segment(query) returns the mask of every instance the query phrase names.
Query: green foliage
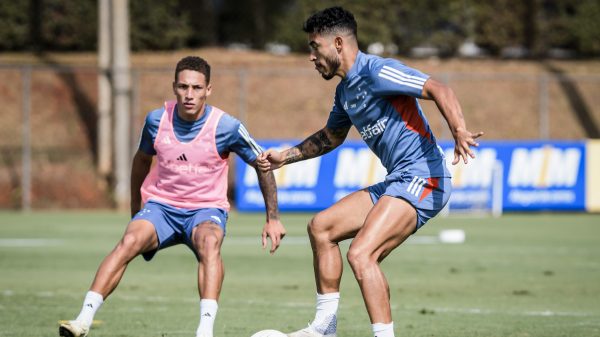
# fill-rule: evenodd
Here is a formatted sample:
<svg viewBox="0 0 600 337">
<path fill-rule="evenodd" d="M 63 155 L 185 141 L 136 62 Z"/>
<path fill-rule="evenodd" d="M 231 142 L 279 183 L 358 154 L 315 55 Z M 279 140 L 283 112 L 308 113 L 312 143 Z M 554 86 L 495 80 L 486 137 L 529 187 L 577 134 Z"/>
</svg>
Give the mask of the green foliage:
<svg viewBox="0 0 600 337">
<path fill-rule="evenodd" d="M 308 1 L 293 1 L 281 14 L 275 18 L 273 34 L 271 38 L 273 42 L 283 43 L 289 45 L 293 51 L 304 51 L 308 50 L 307 45 L 307 39 L 306 35 L 302 30 L 302 25 L 306 17 L 307 17 L 314 11 L 310 7 Z"/>
<path fill-rule="evenodd" d="M 293 4 L 293 0 L 224 0 L 219 17 L 219 27 L 220 41 L 226 44 L 234 42 L 247 44 L 255 48 L 263 49 L 267 42 L 274 42 L 281 13 L 288 11 L 288 8 Z"/>
<path fill-rule="evenodd" d="M 374 0 L 367 2 L 358 0 L 326 1 L 317 2 L 309 0 L 298 0 L 292 2 L 285 10 L 276 22 L 276 26 L 273 37 L 274 41 L 285 43 L 291 46 L 293 50 L 299 51 L 303 51 L 307 49 L 307 38 L 302 29 L 303 24 L 306 18 L 316 11 L 333 6 L 341 6 L 351 11 L 354 15 L 358 25 L 358 38 L 360 46 L 364 48 L 369 44 L 375 42 L 381 42 L 385 44 L 393 42 L 392 36 L 393 32 L 392 26 L 380 23 L 388 22 L 392 19 L 393 13 L 387 9 L 389 0 Z"/>
<path fill-rule="evenodd" d="M 218 41 L 217 26 L 217 13 L 213 0 L 194 0 L 194 1 L 185 1 L 185 10 L 189 13 L 190 19 L 190 27 L 192 32 L 188 39 L 187 46 L 194 47 L 212 45 L 216 44 Z"/>
<path fill-rule="evenodd" d="M 525 2 L 518 0 L 498 0 L 493 2 L 489 2 L 473 3 L 474 7 L 475 32 L 475 42 L 487 49 L 493 54 L 498 54 L 503 47 L 524 45 L 524 39 L 525 23 L 523 19 L 525 15 Z"/>
<path fill-rule="evenodd" d="M 356 0 L 348 0 L 344 7 L 351 11 L 355 16 L 358 26 L 358 37 L 359 45 L 364 48 L 370 44 L 375 42 L 379 42 L 386 44 L 393 42 L 393 25 L 383 24 L 393 22 L 394 15 L 388 6 L 390 2 L 389 0 L 373 0 L 368 2 Z M 316 9 L 323 9 L 323 7 Z"/>
<path fill-rule="evenodd" d="M 542 12 L 542 16 L 539 21 L 540 29 L 540 42 L 543 46 L 542 49 L 557 48 L 576 48 L 576 39 L 574 34 L 569 28 L 569 23 L 570 19 L 575 13 L 575 6 L 574 1 L 566 0 L 555 0 L 553 1 L 547 1 L 543 2 Z"/>
<path fill-rule="evenodd" d="M 391 24 L 394 29 L 394 38 L 403 53 L 408 53 L 411 47 L 420 46 L 435 46 L 439 48 L 442 55 L 452 55 L 464 38 L 465 30 L 462 26 L 466 21 L 462 20 L 463 8 L 460 1 L 440 1 L 430 0 L 426 1 L 411 0 L 407 1 L 395 1 L 395 6 L 391 7 L 394 19 Z"/>
<path fill-rule="evenodd" d="M 95 48 L 97 39 L 97 6 L 95 2 L 89 1 L 40 0 L 43 5 L 41 8 L 41 40 L 43 49 L 58 50 L 89 50 Z"/>
<path fill-rule="evenodd" d="M 29 6 L 27 2 L 21 1 L 0 1 L 0 22 L 2 23 L 0 26 L 0 50 L 22 50 L 27 48 L 29 37 L 29 22 L 28 18 Z"/>
<path fill-rule="evenodd" d="M 186 42 L 191 38 L 193 33 L 190 23 L 192 19 L 187 8 L 182 4 L 186 1 L 180 0 L 130 0 L 131 45 L 133 50 L 143 50 L 147 49 L 154 50 L 177 49 L 186 47 Z"/>
<path fill-rule="evenodd" d="M 574 34 L 577 40 L 577 48 L 583 55 L 600 55 L 600 2 L 593 0 L 583 0 L 576 8 L 577 15 L 571 17 L 568 23 L 569 28 Z"/>
<path fill-rule="evenodd" d="M 129 0 L 130 10 L 131 43 L 134 50 L 166 50 L 241 42 L 260 49 L 270 42 L 284 43 L 296 51 L 306 51 L 306 37 L 302 30 L 302 23 L 311 13 L 330 6 L 339 5 L 351 10 L 355 15 L 359 26 L 359 45 L 364 49 L 371 43 L 395 44 L 400 52 L 406 54 L 415 46 L 433 46 L 438 48 L 443 56 L 452 56 L 463 42 L 468 38 L 497 56 L 504 47 L 522 46 L 528 48 L 534 56 L 544 56 L 550 48 L 562 48 L 572 50 L 583 56 L 600 56 L 600 3 L 596 0 L 506 0 L 488 1 L 466 0 L 325 0 L 321 1 L 307 0 Z M 97 35 L 97 1 L 44 0 L 0 1 L 0 50 L 95 50 Z"/>
<path fill-rule="evenodd" d="M 40 0 L 30 1 L 0 1 L 0 43 L 0 50 L 31 50 L 35 51 L 52 50 L 90 50 L 95 48 L 97 36 L 97 11 L 95 2 L 89 1 Z"/>
</svg>

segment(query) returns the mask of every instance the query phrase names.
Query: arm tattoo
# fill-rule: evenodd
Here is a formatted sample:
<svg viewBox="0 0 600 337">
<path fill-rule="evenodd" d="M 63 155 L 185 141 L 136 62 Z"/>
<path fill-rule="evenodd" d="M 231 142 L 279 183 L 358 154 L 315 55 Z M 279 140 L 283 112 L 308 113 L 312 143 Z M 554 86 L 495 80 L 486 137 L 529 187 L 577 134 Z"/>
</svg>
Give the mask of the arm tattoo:
<svg viewBox="0 0 600 337">
<path fill-rule="evenodd" d="M 333 150 L 343 142 L 350 128 L 332 129 L 325 128 L 318 131 L 299 144 L 288 151 L 285 160 L 285 164 L 289 164 L 295 162 L 320 156 Z"/>
<path fill-rule="evenodd" d="M 277 188 L 275 179 L 272 171 L 264 172 L 256 168 L 258 179 L 259 186 L 263 196 L 266 208 L 267 216 L 267 220 L 275 220 L 279 219 L 279 214 L 277 200 Z"/>
</svg>

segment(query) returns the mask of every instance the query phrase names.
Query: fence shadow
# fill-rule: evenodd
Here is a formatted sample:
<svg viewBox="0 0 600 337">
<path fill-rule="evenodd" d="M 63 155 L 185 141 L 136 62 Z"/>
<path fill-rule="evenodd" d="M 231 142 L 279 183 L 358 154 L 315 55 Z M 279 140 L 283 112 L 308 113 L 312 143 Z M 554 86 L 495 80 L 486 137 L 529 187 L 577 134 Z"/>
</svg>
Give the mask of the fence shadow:
<svg viewBox="0 0 600 337">
<path fill-rule="evenodd" d="M 88 141 L 90 153 L 92 154 L 94 165 L 97 165 L 98 142 L 97 144 L 97 122 L 96 105 L 90 98 L 86 92 L 82 89 L 82 85 L 75 75 L 74 71 L 61 65 L 49 56 L 42 53 L 38 55 L 43 63 L 57 69 L 56 74 L 71 92 L 75 105 L 77 114 L 84 128 L 86 137 Z"/>
<path fill-rule="evenodd" d="M 0 163 L 7 169 L 7 173 L 9 178 L 9 190 L 3 192 L 8 192 L 10 195 L 9 204 L 8 206 L 12 209 L 17 209 L 21 206 L 21 202 L 20 198 L 22 194 L 21 181 L 21 177 L 22 171 L 19 164 L 17 162 L 20 155 L 19 151 L 13 148 L 5 147 L 0 147 Z"/>
<path fill-rule="evenodd" d="M 586 103 L 585 99 L 578 89 L 574 80 L 562 70 L 547 62 L 544 62 L 543 65 L 548 71 L 557 77 L 559 85 L 565 93 L 572 110 L 585 133 L 587 138 L 600 138 L 600 129 L 594 120 L 591 110 Z"/>
</svg>

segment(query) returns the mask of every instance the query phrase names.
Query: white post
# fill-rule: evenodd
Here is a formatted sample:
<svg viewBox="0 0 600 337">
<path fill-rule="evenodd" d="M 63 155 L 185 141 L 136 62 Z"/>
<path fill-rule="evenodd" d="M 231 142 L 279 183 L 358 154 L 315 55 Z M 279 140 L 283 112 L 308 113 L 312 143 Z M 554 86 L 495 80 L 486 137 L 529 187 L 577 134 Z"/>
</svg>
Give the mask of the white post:
<svg viewBox="0 0 600 337">
<path fill-rule="evenodd" d="M 504 174 L 504 170 L 502 161 L 497 160 L 494 166 L 493 170 L 492 205 L 492 215 L 497 218 L 501 216 L 503 212 L 503 188 L 504 180 L 503 178 Z"/>
<path fill-rule="evenodd" d="M 23 110 L 22 143 L 22 169 L 21 186 L 22 192 L 21 205 L 22 211 L 27 212 L 31 210 L 31 162 L 31 125 L 30 121 L 31 109 L 31 66 L 26 66 L 22 72 L 22 100 Z"/>
<path fill-rule="evenodd" d="M 99 173 L 106 177 L 111 173 L 112 167 L 112 136 L 111 138 L 112 125 L 111 112 L 112 98 L 110 78 L 111 46 L 111 26 L 110 22 L 111 0 L 98 0 L 98 52 L 98 107 L 97 126 L 98 130 L 97 135 L 97 168 Z"/>
<path fill-rule="evenodd" d="M 115 116 L 115 176 L 116 180 L 115 191 L 115 199 L 120 210 L 125 210 L 129 209 L 129 187 L 131 155 L 130 146 L 130 103 L 131 85 L 129 52 L 130 48 L 128 18 L 128 0 L 113 0 L 112 13 L 112 22 L 113 46 L 112 50 L 113 58 L 113 88 Z"/>
</svg>

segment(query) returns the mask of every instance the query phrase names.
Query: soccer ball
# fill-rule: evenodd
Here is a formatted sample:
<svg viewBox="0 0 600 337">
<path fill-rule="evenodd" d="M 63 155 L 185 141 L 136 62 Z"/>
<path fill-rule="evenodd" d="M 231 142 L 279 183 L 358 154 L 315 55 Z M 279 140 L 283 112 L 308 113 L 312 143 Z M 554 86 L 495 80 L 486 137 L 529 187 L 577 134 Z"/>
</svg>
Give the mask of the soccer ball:
<svg viewBox="0 0 600 337">
<path fill-rule="evenodd" d="M 264 330 L 257 332 L 250 337 L 287 337 L 287 335 L 281 332 L 276 330 L 268 329 L 269 330 Z"/>
</svg>

